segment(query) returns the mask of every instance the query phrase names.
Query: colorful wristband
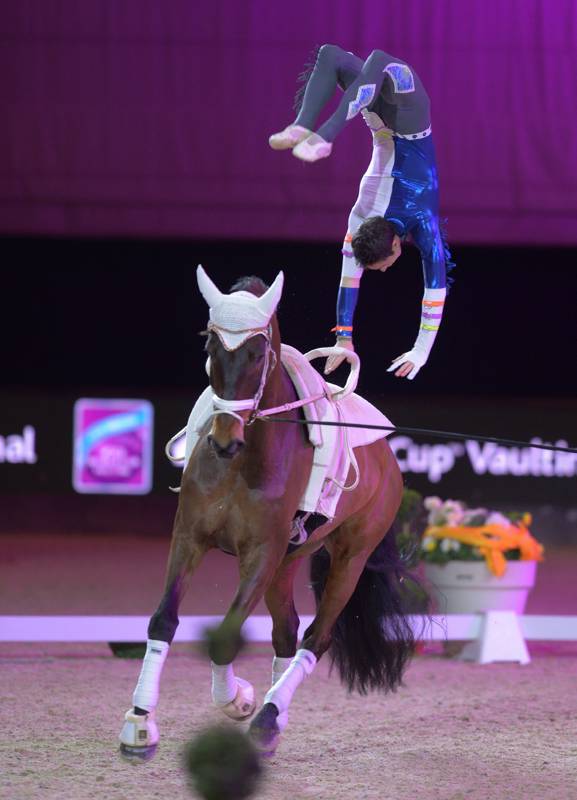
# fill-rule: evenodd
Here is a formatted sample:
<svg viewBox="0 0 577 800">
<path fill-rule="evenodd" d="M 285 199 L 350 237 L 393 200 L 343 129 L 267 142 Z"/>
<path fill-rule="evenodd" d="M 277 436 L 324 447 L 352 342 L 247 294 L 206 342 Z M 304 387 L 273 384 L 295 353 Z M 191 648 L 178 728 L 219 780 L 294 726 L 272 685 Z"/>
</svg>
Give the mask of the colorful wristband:
<svg viewBox="0 0 577 800">
<path fill-rule="evenodd" d="M 352 338 L 352 334 L 353 328 L 352 326 L 339 326 L 337 325 L 331 329 L 331 332 L 336 333 L 337 336 L 348 338 Z"/>
</svg>

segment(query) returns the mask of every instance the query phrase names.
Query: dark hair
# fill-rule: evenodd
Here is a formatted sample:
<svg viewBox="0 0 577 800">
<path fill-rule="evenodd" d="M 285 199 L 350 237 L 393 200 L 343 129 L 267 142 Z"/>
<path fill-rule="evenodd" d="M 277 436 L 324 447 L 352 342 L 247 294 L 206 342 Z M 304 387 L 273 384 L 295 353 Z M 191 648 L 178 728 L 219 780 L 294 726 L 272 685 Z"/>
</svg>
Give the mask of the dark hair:
<svg viewBox="0 0 577 800">
<path fill-rule="evenodd" d="M 369 218 L 362 223 L 352 238 L 352 249 L 358 264 L 362 267 L 369 266 L 392 255 L 393 239 L 397 232 L 391 222 L 379 216 Z"/>
</svg>

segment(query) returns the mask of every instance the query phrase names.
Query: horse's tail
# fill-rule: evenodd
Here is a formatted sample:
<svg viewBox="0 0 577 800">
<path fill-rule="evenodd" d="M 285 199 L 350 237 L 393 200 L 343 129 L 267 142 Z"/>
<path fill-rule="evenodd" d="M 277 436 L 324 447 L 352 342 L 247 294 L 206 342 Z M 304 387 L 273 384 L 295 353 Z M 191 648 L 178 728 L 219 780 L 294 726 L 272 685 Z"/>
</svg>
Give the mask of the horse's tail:
<svg viewBox="0 0 577 800">
<path fill-rule="evenodd" d="M 365 694 L 370 690 L 394 690 L 401 684 L 404 671 L 414 651 L 415 637 L 408 614 L 424 612 L 428 606 L 428 597 L 416 579 L 410 574 L 405 560 L 400 555 L 396 543 L 397 524 L 395 523 L 369 557 L 352 596 L 338 618 L 333 630 L 329 653 L 332 665 L 337 667 L 342 681 L 350 690 Z M 323 547 L 312 556 L 310 570 L 317 608 L 325 586 L 330 566 L 330 556 Z"/>
</svg>

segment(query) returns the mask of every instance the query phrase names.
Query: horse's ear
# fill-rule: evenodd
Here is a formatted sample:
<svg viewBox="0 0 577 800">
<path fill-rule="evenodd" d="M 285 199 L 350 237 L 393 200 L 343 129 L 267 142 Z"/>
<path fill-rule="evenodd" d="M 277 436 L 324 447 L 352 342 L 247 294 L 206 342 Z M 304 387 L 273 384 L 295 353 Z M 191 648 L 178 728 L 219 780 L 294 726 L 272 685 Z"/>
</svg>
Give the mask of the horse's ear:
<svg viewBox="0 0 577 800">
<path fill-rule="evenodd" d="M 274 282 L 262 296 L 258 298 L 258 304 L 260 309 L 270 319 L 274 313 L 282 295 L 284 280 L 284 273 L 281 271 L 276 277 Z"/>
<path fill-rule="evenodd" d="M 213 308 L 219 305 L 222 300 L 223 295 L 209 277 L 200 263 L 197 268 L 197 282 L 200 291 L 210 308 Z"/>
</svg>

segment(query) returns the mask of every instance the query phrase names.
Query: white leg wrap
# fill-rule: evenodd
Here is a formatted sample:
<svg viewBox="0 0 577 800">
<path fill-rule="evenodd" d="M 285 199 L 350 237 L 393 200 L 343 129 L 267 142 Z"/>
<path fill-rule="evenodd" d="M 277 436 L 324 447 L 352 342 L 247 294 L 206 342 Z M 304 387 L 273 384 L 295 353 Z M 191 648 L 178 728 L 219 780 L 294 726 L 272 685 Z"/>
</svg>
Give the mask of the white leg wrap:
<svg viewBox="0 0 577 800">
<path fill-rule="evenodd" d="M 290 665 L 293 659 L 292 657 L 279 657 L 275 656 L 273 659 L 272 668 L 272 677 L 271 686 L 275 685 Z"/>
<path fill-rule="evenodd" d="M 226 705 L 236 698 L 238 687 L 232 664 L 224 665 L 218 665 L 211 661 L 212 673 L 212 699 L 215 705 L 220 706 Z"/>
<path fill-rule="evenodd" d="M 161 672 L 169 650 L 169 643 L 157 640 L 148 640 L 147 647 L 140 674 L 133 696 L 133 705 L 150 712 L 154 710 L 158 702 L 159 692 L 159 684 Z"/>
<path fill-rule="evenodd" d="M 280 679 L 286 671 L 292 662 L 292 657 L 275 657 L 273 658 L 272 673 L 272 681 L 271 686 L 274 686 Z M 281 732 L 285 729 L 288 723 L 288 710 L 286 710 L 279 714 L 276 721 L 278 727 Z"/>
<path fill-rule="evenodd" d="M 295 691 L 305 677 L 311 674 L 315 667 L 317 662 L 316 656 L 312 652 L 305 649 L 299 649 L 292 660 L 290 665 L 279 680 L 269 691 L 265 696 L 264 703 L 272 703 L 278 708 L 280 715 L 287 711 Z"/>
</svg>

